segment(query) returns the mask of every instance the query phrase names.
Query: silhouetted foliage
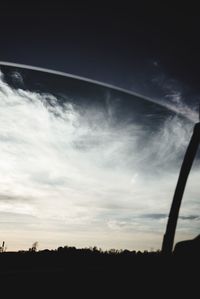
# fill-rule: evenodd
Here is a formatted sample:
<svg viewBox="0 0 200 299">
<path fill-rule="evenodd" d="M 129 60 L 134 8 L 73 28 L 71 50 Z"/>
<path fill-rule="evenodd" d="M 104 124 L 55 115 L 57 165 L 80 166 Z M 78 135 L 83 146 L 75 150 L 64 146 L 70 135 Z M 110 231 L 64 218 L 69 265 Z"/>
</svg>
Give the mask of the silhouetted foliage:
<svg viewBox="0 0 200 299">
<path fill-rule="evenodd" d="M 100 293 L 103 299 L 107 293 L 107 288 L 111 293 L 111 299 L 114 294 L 119 295 L 119 289 L 123 290 L 122 297 L 127 297 L 128 293 L 125 295 L 126 292 L 140 292 L 140 294 L 148 290 L 148 297 L 152 289 L 154 294 L 161 288 L 165 289 L 165 294 L 176 286 L 178 276 L 182 282 L 185 278 L 195 280 L 193 265 L 198 262 L 198 257 L 193 261 L 194 255 L 179 255 L 178 251 L 174 254 L 167 256 L 163 255 L 159 250 L 155 251 L 116 250 L 114 249 L 104 251 L 96 246 L 88 248 L 79 248 L 66 246 L 62 247 L 61 246 L 54 250 L 46 249 L 34 252 L 21 250 L 17 252 L 5 252 L 0 255 L 0 277 L 2 285 L 6 284 L 19 286 L 23 284 L 31 289 L 39 291 L 43 289 L 44 293 L 44 297 L 51 294 L 53 288 L 57 295 L 71 288 L 71 291 L 76 292 L 85 290 L 86 294 L 94 287 L 100 296 Z M 171 273 L 168 276 L 169 269 Z"/>
</svg>

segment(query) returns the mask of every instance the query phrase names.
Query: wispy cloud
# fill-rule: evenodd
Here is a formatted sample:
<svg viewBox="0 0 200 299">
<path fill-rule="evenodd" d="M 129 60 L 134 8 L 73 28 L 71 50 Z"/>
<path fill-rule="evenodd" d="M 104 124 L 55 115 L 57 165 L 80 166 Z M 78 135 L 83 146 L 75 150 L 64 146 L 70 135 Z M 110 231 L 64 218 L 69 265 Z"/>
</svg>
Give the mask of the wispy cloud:
<svg viewBox="0 0 200 299">
<path fill-rule="evenodd" d="M 168 214 L 155 213 L 153 214 L 146 214 L 140 216 L 143 218 L 159 219 L 164 219 L 168 217 Z M 189 215 L 187 216 L 179 216 L 179 219 L 186 220 L 195 220 L 199 218 L 200 218 L 200 216 L 196 215 Z"/>
<path fill-rule="evenodd" d="M 110 104 L 106 111 L 100 107 L 85 110 L 69 101 L 60 106 L 56 97 L 50 94 L 42 94 L 19 89 L 13 89 L 5 83 L 1 73 L 0 80 L 0 213 L 20 231 L 25 230 L 24 239 L 30 240 L 29 230 L 33 236 L 37 235 L 41 239 L 45 239 L 46 245 L 57 246 L 59 242 L 73 242 L 78 245 L 98 244 L 102 247 L 124 247 L 142 249 L 158 246 L 166 223 L 166 218 L 170 205 L 180 165 L 192 131 L 192 124 L 181 118 L 173 115 L 165 121 L 159 128 L 146 130 L 145 124 L 125 121 L 118 122 L 113 116 L 116 108 Z M 199 171 L 197 164 L 191 176 L 190 186 L 186 197 L 193 199 L 183 208 L 184 216 L 183 221 L 195 219 L 196 211 L 199 207 L 198 192 Z M 1 224 L 2 235 L 11 236 L 11 226 Z M 198 227 L 189 223 L 185 234 L 195 233 Z M 47 232 L 51 233 L 51 243 L 44 236 Z M 146 218 L 140 216 L 149 214 Z"/>
</svg>

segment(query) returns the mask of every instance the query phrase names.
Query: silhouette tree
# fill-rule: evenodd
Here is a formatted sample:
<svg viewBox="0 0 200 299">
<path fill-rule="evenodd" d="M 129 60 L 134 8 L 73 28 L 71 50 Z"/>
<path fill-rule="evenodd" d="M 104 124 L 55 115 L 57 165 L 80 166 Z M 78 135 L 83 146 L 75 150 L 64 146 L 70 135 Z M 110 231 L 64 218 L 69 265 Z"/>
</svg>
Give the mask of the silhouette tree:
<svg viewBox="0 0 200 299">
<path fill-rule="evenodd" d="M 5 242 L 4 240 L 1 247 L 0 246 L 0 251 L 1 253 L 5 251 L 6 251 Z"/>
<path fill-rule="evenodd" d="M 164 235 L 162 247 L 162 253 L 167 254 L 168 254 L 172 253 L 175 233 L 176 229 L 179 212 L 182 199 L 189 174 L 196 154 L 198 147 L 200 139 L 200 122 L 195 125 L 192 137 L 191 138 L 190 142 L 186 151 L 184 159 L 181 167 L 179 176 L 174 195 L 170 211 L 167 225 L 165 234 Z"/>
<path fill-rule="evenodd" d="M 38 242 L 34 242 L 31 248 L 29 248 L 29 251 L 34 252 L 38 251 L 37 250 L 38 244 Z"/>
</svg>

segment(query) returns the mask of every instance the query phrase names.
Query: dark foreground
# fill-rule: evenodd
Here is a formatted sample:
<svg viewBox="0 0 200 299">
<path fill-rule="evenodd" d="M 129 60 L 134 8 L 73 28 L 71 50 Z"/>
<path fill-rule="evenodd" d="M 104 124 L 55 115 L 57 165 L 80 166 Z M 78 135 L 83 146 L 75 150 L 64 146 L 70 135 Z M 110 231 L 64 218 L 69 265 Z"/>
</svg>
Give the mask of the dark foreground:
<svg viewBox="0 0 200 299">
<path fill-rule="evenodd" d="M 179 294 L 178 298 L 184 297 L 195 298 L 198 293 L 199 285 L 199 256 L 187 255 L 172 255 L 167 257 L 158 252 L 142 253 L 138 253 L 126 251 L 122 252 L 100 252 L 97 250 L 79 250 L 72 248 L 60 248 L 60 250 L 52 251 L 28 252 L 18 252 L 14 253 L 8 252 L 0 253 L 0 278 L 1 292 L 6 294 L 7 298 L 15 296 L 15 298 L 36 298 L 48 298 L 52 296 L 55 298 L 92 298 L 113 298 L 117 297 L 126 298 L 168 298 L 173 298 Z"/>
</svg>

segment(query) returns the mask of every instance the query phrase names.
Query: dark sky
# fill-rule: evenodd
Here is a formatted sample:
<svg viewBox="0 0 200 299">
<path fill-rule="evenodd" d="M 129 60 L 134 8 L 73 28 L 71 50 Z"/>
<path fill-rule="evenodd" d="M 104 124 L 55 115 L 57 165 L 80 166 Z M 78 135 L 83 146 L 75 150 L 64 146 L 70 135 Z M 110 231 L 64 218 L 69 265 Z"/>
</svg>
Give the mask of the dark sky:
<svg viewBox="0 0 200 299">
<path fill-rule="evenodd" d="M 187 87 L 193 93 L 199 93 L 200 63 L 199 53 L 200 47 L 199 37 L 200 25 L 200 19 L 198 15 L 182 13 L 178 13 L 172 8 L 166 12 L 165 8 L 158 12 L 145 6 L 138 11 L 136 7 L 119 6 L 111 7 L 100 7 L 96 8 L 83 4 L 69 5 L 42 5 L 31 8 L 7 6 L 1 9 L 0 30 L 1 35 L 0 60 L 21 63 L 63 71 L 117 85 L 125 88 L 138 90 L 147 94 L 153 89 L 152 80 L 164 74 L 166 78 L 174 80 Z"/>
</svg>

